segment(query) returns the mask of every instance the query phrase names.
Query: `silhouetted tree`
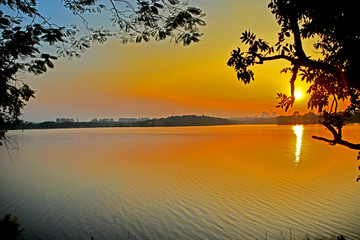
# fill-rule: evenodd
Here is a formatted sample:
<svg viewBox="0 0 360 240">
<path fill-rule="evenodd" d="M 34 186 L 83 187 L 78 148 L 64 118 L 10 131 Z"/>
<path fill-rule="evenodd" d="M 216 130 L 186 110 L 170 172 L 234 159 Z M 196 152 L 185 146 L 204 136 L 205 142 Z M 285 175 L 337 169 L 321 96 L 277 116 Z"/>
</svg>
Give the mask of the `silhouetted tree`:
<svg viewBox="0 0 360 240">
<path fill-rule="evenodd" d="M 24 72 L 28 72 L 37 75 L 45 73 L 47 69 L 55 67 L 53 61 L 59 56 L 71 58 L 78 57 L 94 42 L 103 43 L 110 37 L 115 36 L 119 37 L 123 43 L 147 41 L 151 39 L 160 40 L 171 38 L 174 42 L 188 45 L 193 42 L 198 42 L 202 34 L 197 27 L 206 25 L 202 19 L 204 15 L 199 8 L 189 6 L 185 3 L 178 0 L 61 0 L 63 6 L 81 19 L 84 27 L 80 28 L 70 22 L 68 26 L 60 26 L 51 21 L 51 17 L 39 11 L 36 0 L 0 0 L 0 129 L 0 141 L 4 139 L 6 130 L 20 123 L 21 112 L 27 101 L 34 96 L 34 92 L 24 81 L 20 80 L 18 74 Z M 85 17 L 96 13 L 108 16 L 111 27 L 106 28 L 91 27 Z"/>
<path fill-rule="evenodd" d="M 19 239 L 20 236 L 24 230 L 22 229 L 20 229 L 20 225 L 16 216 L 11 216 L 11 214 L 5 214 L 4 218 L 1 220 L 0 221 L 0 239 L 9 240 L 15 240 Z"/>
<path fill-rule="evenodd" d="M 256 64 L 262 64 L 268 61 L 287 60 L 291 65 L 281 71 L 291 73 L 290 84 L 291 96 L 278 92 L 279 106 L 287 111 L 294 103 L 295 81 L 299 75 L 302 81 L 306 81 L 310 86 L 307 92 L 310 96 L 307 108 L 316 109 L 323 112 L 323 119 L 321 123 L 332 132 L 334 139 L 330 140 L 314 136 L 315 139 L 326 141 L 334 145 L 341 144 L 356 149 L 360 149 L 360 144 L 352 144 L 342 139 L 342 129 L 347 118 L 353 114 L 358 114 L 360 109 L 360 57 L 360 10 L 360 1 L 340 1 L 310 0 L 271 0 L 268 6 L 271 10 L 280 26 L 277 43 L 271 45 L 264 40 L 259 38 L 253 33 L 249 31 L 245 31 L 240 38 L 243 43 L 249 46 L 245 52 L 238 48 L 232 52 L 227 64 L 235 69 L 238 79 L 248 85 L 254 78 L 254 73 L 248 68 Z M 312 46 L 321 55 L 320 59 L 315 59 L 305 53 L 302 40 L 312 38 L 316 43 Z M 351 103 L 344 112 L 338 112 L 338 101 L 350 99 Z"/>
</svg>

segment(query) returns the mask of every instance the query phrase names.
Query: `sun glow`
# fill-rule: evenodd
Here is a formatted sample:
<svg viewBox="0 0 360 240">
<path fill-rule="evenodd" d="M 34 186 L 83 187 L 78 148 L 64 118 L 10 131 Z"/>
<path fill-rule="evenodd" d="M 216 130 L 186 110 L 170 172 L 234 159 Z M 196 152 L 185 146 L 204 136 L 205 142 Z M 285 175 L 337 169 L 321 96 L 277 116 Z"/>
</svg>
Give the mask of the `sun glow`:
<svg viewBox="0 0 360 240">
<path fill-rule="evenodd" d="M 298 100 L 302 99 L 304 96 L 303 92 L 302 92 L 298 90 L 294 92 L 295 99 Z"/>
</svg>

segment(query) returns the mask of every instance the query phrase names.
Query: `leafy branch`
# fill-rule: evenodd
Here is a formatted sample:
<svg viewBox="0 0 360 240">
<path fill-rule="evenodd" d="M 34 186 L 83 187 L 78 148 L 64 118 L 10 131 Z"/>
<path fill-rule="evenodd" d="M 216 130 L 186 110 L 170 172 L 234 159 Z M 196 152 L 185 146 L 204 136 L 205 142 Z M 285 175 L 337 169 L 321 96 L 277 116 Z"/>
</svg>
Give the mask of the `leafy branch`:
<svg viewBox="0 0 360 240">
<path fill-rule="evenodd" d="M 359 15 L 353 15 L 348 5 L 334 8 L 324 12 L 323 7 L 324 1 L 310 2 L 310 0 L 303 0 L 299 2 L 290 0 L 272 0 L 268 5 L 281 28 L 278 34 L 278 41 L 273 45 L 259 38 L 253 33 L 249 31 L 243 32 L 240 41 L 248 48 L 243 52 L 239 47 L 231 52 L 227 65 L 233 68 L 239 81 L 247 85 L 254 80 L 254 73 L 250 68 L 256 64 L 263 64 L 268 61 L 285 60 L 290 63 L 290 67 L 284 68 L 281 72 L 291 72 L 290 85 L 290 96 L 282 93 L 277 93 L 278 107 L 288 110 L 293 105 L 295 98 L 295 82 L 298 77 L 310 85 L 307 93 L 311 95 L 307 106 L 311 109 L 317 109 L 324 114 L 322 124 L 331 131 L 334 137 L 332 144 L 349 145 L 342 140 L 342 129 L 349 116 L 359 113 L 360 105 L 359 83 L 358 58 L 359 52 L 355 46 L 360 46 L 360 33 L 349 28 L 351 21 L 359 19 Z M 314 48 L 322 53 L 322 59 L 313 59 L 304 52 L 302 40 L 316 36 L 320 39 L 314 44 Z M 351 103 L 344 113 L 338 112 L 338 101 L 350 99 Z M 344 25 L 345 21 L 349 21 L 349 25 Z M 350 145 L 354 148 L 359 145 Z M 329 108 L 329 113 L 324 109 Z"/>
</svg>

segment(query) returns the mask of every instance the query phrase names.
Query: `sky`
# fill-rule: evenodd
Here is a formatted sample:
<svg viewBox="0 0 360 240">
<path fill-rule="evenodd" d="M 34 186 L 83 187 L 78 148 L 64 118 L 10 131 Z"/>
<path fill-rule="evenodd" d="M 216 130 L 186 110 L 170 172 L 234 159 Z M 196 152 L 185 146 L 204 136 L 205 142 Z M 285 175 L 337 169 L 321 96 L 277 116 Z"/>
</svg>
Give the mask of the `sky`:
<svg viewBox="0 0 360 240">
<path fill-rule="evenodd" d="M 159 42 L 153 41 L 146 43 L 123 45 L 119 39 L 114 38 L 103 44 L 95 44 L 80 57 L 72 60 L 62 59 L 55 61 L 55 68 L 40 76 L 24 75 L 25 80 L 36 92 L 36 98 L 31 100 L 25 108 L 23 119 L 27 121 L 46 121 L 64 117 L 88 121 L 95 118 L 146 117 L 164 117 L 172 115 L 185 115 L 190 114 L 223 117 L 260 116 L 262 111 L 275 112 L 279 115 L 287 115 L 299 110 L 302 114 L 308 112 L 306 98 L 299 98 L 287 113 L 277 107 L 276 93 L 280 92 L 290 94 L 290 75 L 280 73 L 282 68 L 289 67 L 289 63 L 285 61 L 269 62 L 252 68 L 255 74 L 255 81 L 248 85 L 244 85 L 237 80 L 235 71 L 226 65 L 232 50 L 238 47 L 245 49 L 239 38 L 244 30 L 249 30 L 271 43 L 276 43 L 279 27 L 267 7 L 268 1 L 260 0 L 196 0 L 189 4 L 200 8 L 207 14 L 205 18 L 207 25 L 201 29 L 204 34 L 201 41 L 186 47 L 180 44 L 171 43 L 167 40 Z M 55 2 L 42 0 L 40 6 L 43 13 L 51 16 L 53 20 L 64 18 Z M 296 80 L 296 88 L 305 95 L 307 87 L 302 81 Z M 313 42 L 305 42 L 305 48 L 310 47 Z M 66 19 L 72 22 L 73 16 Z"/>
</svg>

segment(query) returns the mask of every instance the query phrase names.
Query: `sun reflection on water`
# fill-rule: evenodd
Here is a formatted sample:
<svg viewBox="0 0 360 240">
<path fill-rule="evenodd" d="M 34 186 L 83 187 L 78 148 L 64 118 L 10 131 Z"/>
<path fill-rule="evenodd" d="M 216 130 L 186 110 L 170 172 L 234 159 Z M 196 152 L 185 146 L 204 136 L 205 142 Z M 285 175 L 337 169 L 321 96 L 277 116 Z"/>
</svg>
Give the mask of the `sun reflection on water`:
<svg viewBox="0 0 360 240">
<path fill-rule="evenodd" d="M 299 162 L 300 158 L 301 147 L 302 141 L 303 129 L 303 125 L 295 125 L 297 126 L 293 126 L 293 130 L 297 138 L 296 145 L 295 160 L 296 166 Z"/>
</svg>

